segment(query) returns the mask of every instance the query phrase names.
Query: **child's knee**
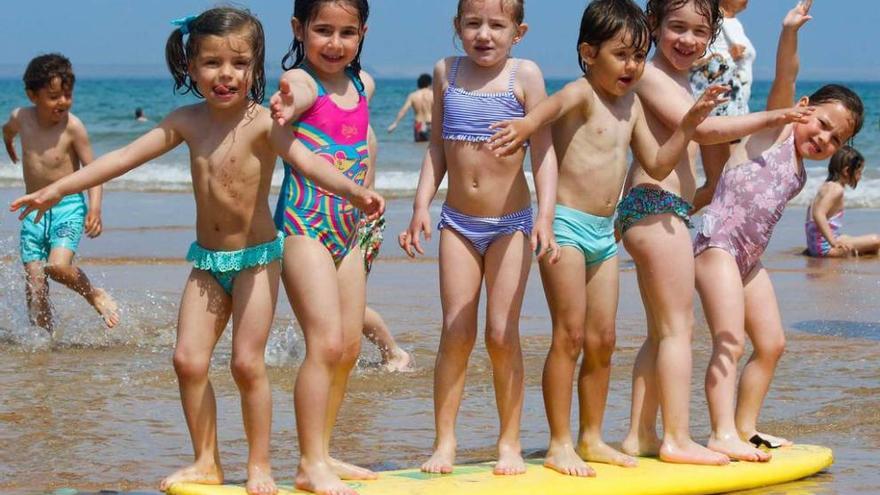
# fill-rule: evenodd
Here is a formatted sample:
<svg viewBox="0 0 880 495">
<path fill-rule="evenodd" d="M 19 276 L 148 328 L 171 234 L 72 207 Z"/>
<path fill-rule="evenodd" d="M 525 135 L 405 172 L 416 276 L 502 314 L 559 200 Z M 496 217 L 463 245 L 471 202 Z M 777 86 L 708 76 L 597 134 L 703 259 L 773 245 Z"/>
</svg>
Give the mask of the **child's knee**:
<svg viewBox="0 0 880 495">
<path fill-rule="evenodd" d="M 248 355 L 246 356 L 234 356 L 230 365 L 233 378 L 240 387 L 252 384 L 266 377 L 264 360 L 262 355 Z"/>
<path fill-rule="evenodd" d="M 490 324 L 486 330 L 485 341 L 487 349 L 490 353 L 508 353 L 514 351 L 519 344 L 518 331 L 516 328 L 494 327 Z"/>
<path fill-rule="evenodd" d="M 467 322 L 463 322 L 454 320 L 445 320 L 444 322 L 442 338 L 443 344 L 451 345 L 462 348 L 472 348 L 476 342 L 477 330 L 476 326 Z"/>
<path fill-rule="evenodd" d="M 563 352 L 571 358 L 577 360 L 584 346 L 585 340 L 584 331 L 582 323 L 570 322 L 562 322 L 561 326 L 555 329 L 551 345 L 554 351 Z"/>
<path fill-rule="evenodd" d="M 193 356 L 192 354 L 180 349 L 176 349 L 173 358 L 173 365 L 179 380 L 188 380 L 199 379 L 207 377 L 210 365 L 210 356 L 206 359 Z"/>
<path fill-rule="evenodd" d="M 586 358 L 595 363 L 604 366 L 610 365 L 611 360 L 616 344 L 616 336 L 614 323 L 603 323 L 599 328 L 595 328 L 588 332 L 585 341 L 585 354 Z"/>
<path fill-rule="evenodd" d="M 345 346 L 341 337 L 339 338 L 329 338 L 312 344 L 307 347 L 307 356 L 311 356 L 328 366 L 337 366 L 342 360 L 345 353 Z"/>
<path fill-rule="evenodd" d="M 47 264 L 44 266 L 44 270 L 47 275 L 54 280 L 56 279 L 69 277 L 76 274 L 76 268 L 71 265 L 59 264 Z"/>
<path fill-rule="evenodd" d="M 769 360 L 775 363 L 781 358 L 785 351 L 785 347 L 786 343 L 784 335 L 779 335 L 778 337 L 764 341 L 761 345 L 755 347 L 755 352 L 758 358 Z"/>
</svg>

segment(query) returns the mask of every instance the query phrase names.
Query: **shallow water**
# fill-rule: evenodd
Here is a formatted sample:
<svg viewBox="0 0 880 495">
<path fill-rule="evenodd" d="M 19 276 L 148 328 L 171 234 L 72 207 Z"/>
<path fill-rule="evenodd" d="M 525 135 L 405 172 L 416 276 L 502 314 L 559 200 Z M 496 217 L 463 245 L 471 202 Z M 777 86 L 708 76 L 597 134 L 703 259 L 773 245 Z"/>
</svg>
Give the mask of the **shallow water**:
<svg viewBox="0 0 880 495">
<path fill-rule="evenodd" d="M 68 291 L 53 286 L 53 301 L 63 330 L 54 342 L 26 325 L 17 252 L 17 224 L 9 213 L 0 217 L 0 438 L 0 493 L 37 494 L 68 486 L 86 490 L 154 490 L 160 478 L 191 460 L 191 449 L 183 421 L 171 359 L 179 292 L 190 267 L 179 261 L 192 237 L 192 200 L 188 195 L 109 193 L 105 210 L 106 234 L 97 240 L 83 240 L 83 269 L 122 302 L 124 321 L 117 330 L 106 331 L 85 303 Z M 772 272 L 788 334 L 788 348 L 763 411 L 761 428 L 803 442 L 833 447 L 837 462 L 826 472 L 797 484 L 745 492 L 750 494 L 799 493 L 839 494 L 880 492 L 876 453 L 880 445 L 880 373 L 879 308 L 874 303 L 880 279 L 880 260 L 873 258 L 843 261 L 813 260 L 800 256 L 803 210 L 791 209 L 784 217 L 764 262 Z M 436 241 L 430 245 L 427 260 L 407 262 L 391 243 L 409 215 L 408 201 L 390 202 L 386 247 L 370 279 L 369 302 L 384 315 L 402 346 L 416 355 L 416 372 L 390 375 L 378 369 L 379 354 L 366 343 L 339 419 L 333 442 L 334 452 L 345 459 L 381 470 L 416 466 L 429 454 L 433 438 L 432 367 L 439 336 L 440 308 L 437 293 Z M 267 353 L 274 400 L 272 452 L 276 476 L 289 481 L 297 464 L 297 447 L 291 394 L 303 344 L 287 303 L 282 299 Z M 548 434 L 540 390 L 540 375 L 549 341 L 549 320 L 537 270 L 533 268 L 520 324 L 527 377 L 522 439 L 528 453 L 545 448 Z M 629 403 L 629 372 L 644 334 L 644 317 L 630 261 L 622 261 L 618 341 L 605 426 L 606 439 L 619 442 L 626 429 Z M 460 463 L 492 458 L 497 424 L 488 357 L 479 342 L 470 363 L 467 391 L 458 423 Z M 218 398 L 221 453 L 229 480 L 245 477 L 246 448 L 236 387 L 228 371 L 230 352 L 227 334 L 215 354 L 211 376 Z M 708 330 L 698 309 L 691 421 L 695 438 L 706 438 L 708 423 L 701 377 L 709 354 Z M 846 228 L 858 232 L 872 226 L 876 210 L 859 210 L 848 214 Z M 0 189 L 0 204 L 7 204 L 15 191 Z"/>
</svg>

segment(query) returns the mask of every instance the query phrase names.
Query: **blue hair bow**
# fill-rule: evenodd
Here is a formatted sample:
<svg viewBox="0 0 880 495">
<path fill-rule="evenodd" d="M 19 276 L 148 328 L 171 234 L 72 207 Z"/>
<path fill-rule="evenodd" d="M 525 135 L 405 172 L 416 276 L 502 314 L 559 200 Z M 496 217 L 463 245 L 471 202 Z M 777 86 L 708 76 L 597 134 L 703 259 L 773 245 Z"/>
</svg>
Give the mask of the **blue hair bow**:
<svg viewBox="0 0 880 495">
<path fill-rule="evenodd" d="M 190 26 L 192 22 L 199 16 L 195 15 L 189 15 L 187 16 L 172 20 L 170 24 L 177 26 L 183 35 L 188 35 L 190 30 Z"/>
</svg>

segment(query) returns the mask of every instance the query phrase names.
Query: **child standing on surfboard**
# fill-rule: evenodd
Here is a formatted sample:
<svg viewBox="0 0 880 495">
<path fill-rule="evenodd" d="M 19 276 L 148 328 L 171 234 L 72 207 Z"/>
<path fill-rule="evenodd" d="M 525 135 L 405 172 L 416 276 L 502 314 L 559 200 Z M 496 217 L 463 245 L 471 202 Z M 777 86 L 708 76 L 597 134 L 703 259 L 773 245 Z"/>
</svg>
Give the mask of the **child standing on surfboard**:
<svg viewBox="0 0 880 495">
<path fill-rule="evenodd" d="M 626 176 L 628 147 L 652 177 L 661 180 L 672 171 L 685 150 L 697 125 L 724 99 L 725 87 L 712 87 L 683 117 L 680 125 L 661 148 L 649 129 L 640 102 L 632 89 L 642 75 L 650 43 L 650 33 L 644 12 L 632 0 L 594 0 L 583 13 L 577 47 L 582 76 L 532 109 L 524 119 L 495 124 L 498 131 L 489 145 L 503 156 L 516 150 L 538 129 L 552 123 L 553 142 L 560 161 L 560 176 L 553 228 L 562 253 L 558 263 L 542 260 L 540 268 L 553 323 L 553 338 L 544 368 L 543 383 L 544 401 L 550 427 L 550 442 L 544 465 L 567 475 L 589 476 L 595 473 L 584 460 L 633 467 L 637 460 L 610 447 L 602 440 L 602 423 L 610 378 L 619 287 L 617 247 L 612 218 Z M 580 353 L 585 354 L 578 377 L 579 429 L 577 444 L 572 444 L 570 425 L 572 382 Z"/>
<path fill-rule="evenodd" d="M 253 495 L 275 494 L 277 490 L 271 471 L 269 452 L 272 403 L 263 357 L 276 303 L 283 243 L 273 223 L 268 203 L 271 179 L 278 155 L 323 187 L 350 198 L 355 205 L 377 215 L 383 204 L 380 196 L 352 182 L 309 151 L 287 129 L 274 123 L 268 110 L 259 105 L 264 93 L 264 38 L 261 23 L 247 11 L 230 8 L 217 8 L 179 20 L 166 45 L 166 58 L 177 88 L 204 98 L 203 102 L 176 109 L 153 129 L 125 147 L 106 154 L 82 170 L 13 202 L 12 209 L 39 210 L 37 217 L 68 194 L 101 184 L 186 143 L 190 151 L 193 190 L 196 202 L 196 238 L 186 258 L 194 263 L 181 299 L 174 359 L 184 412 L 194 448 L 195 463 L 166 477 L 159 486 L 164 491 L 176 483 L 222 484 L 224 478 L 217 440 L 216 405 L 208 373 L 213 350 L 231 316 L 233 327 L 231 369 L 241 395 L 243 418 L 249 447 L 247 491 Z"/>
<path fill-rule="evenodd" d="M 468 360 L 476 339 L 479 300 L 484 278 L 487 295 L 485 342 L 492 364 L 500 427 L 495 474 L 508 475 L 525 473 L 520 441 L 520 423 L 524 391 L 524 375 L 518 325 L 532 253 L 555 261 L 559 254 L 552 230 L 553 209 L 556 193 L 557 166 L 548 129 L 537 132 L 531 142 L 531 157 L 538 202 L 537 219 L 533 219 L 530 192 L 523 169 L 525 154 L 521 149 L 507 157 L 496 156 L 485 143 L 494 135 L 491 123 L 522 117 L 547 95 L 541 70 L 532 61 L 510 58 L 510 50 L 527 33 L 522 0 L 459 0 L 453 26 L 467 56 L 445 58 L 435 65 L 433 81 L 434 93 L 431 139 L 422 167 L 410 225 L 399 237 L 400 245 L 410 257 L 423 252 L 418 236 L 430 239 L 432 229 L 428 208 L 444 176 L 448 173 L 448 192 L 440 216 L 440 287 L 443 312 L 443 327 L 434 371 L 435 441 L 431 458 L 421 466 L 428 473 L 451 473 L 456 453 L 455 421 L 463 395 Z"/>
<path fill-rule="evenodd" d="M 668 462 L 699 464 L 725 464 L 730 461 L 726 454 L 711 450 L 693 441 L 689 429 L 689 413 L 692 367 L 691 340 L 693 325 L 694 262 L 692 240 L 689 232 L 691 203 L 696 189 L 696 144 L 713 144 L 729 142 L 758 131 L 801 119 L 811 111 L 802 107 L 727 117 L 707 117 L 695 130 L 693 140 L 671 173 L 663 180 L 654 179 L 636 156 L 627 180 L 628 189 L 618 207 L 616 222 L 621 231 L 624 245 L 634 261 L 648 323 L 648 336 L 637 357 L 633 372 L 633 392 L 630 429 L 622 444 L 623 451 L 631 455 L 656 455 Z M 646 12 L 656 50 L 636 88 L 650 129 L 658 141 L 664 141 L 677 127 L 694 102 L 689 81 L 689 72 L 694 62 L 701 57 L 720 29 L 722 15 L 717 0 L 648 0 Z M 662 413 L 664 438 L 658 438 L 656 427 L 658 403 Z"/>
<path fill-rule="evenodd" d="M 814 110 L 792 123 L 754 133 L 736 146 L 721 175 L 711 203 L 704 212 L 702 225 L 694 241 L 696 284 L 713 339 L 713 351 L 706 374 L 706 392 L 712 426 L 708 447 L 740 460 L 763 461 L 770 457 L 757 447 L 773 448 L 792 444 L 789 440 L 757 431 L 757 424 L 760 411 L 785 345 L 784 329 L 771 280 L 760 259 L 788 202 L 800 192 L 806 181 L 803 159 L 825 161 L 855 135 L 862 127 L 864 107 L 858 95 L 844 86 L 826 84 L 808 97 L 795 98 L 798 69 L 798 31 L 810 18 L 811 0 L 800 3 L 785 16 L 778 46 L 775 78 L 767 100 L 768 110 L 797 106 Z M 737 363 L 744 353 L 746 335 L 751 340 L 753 352 L 743 370 L 737 387 Z"/>
</svg>

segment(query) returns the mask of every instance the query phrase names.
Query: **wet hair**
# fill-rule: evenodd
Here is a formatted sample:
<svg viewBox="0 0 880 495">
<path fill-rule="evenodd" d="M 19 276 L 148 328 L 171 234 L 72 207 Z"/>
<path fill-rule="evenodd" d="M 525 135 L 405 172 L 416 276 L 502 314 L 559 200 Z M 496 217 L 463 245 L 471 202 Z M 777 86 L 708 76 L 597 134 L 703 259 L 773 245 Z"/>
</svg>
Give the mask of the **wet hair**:
<svg viewBox="0 0 880 495">
<path fill-rule="evenodd" d="M 651 35 L 646 16 L 640 7 L 631 0 L 594 0 L 588 5 L 583 14 L 580 26 L 577 48 L 578 62 L 583 72 L 587 73 L 587 65 L 580 55 L 579 47 L 584 43 L 599 48 L 604 43 L 613 38 L 622 32 L 631 35 L 631 47 L 644 47 L 646 52 L 650 47 Z"/>
<path fill-rule="evenodd" d="M 369 7 L 368 0 L 295 0 L 293 16 L 301 23 L 304 29 L 317 15 L 322 6 L 330 3 L 345 4 L 355 9 L 358 15 L 361 27 L 366 25 L 369 14 Z M 305 60 L 305 49 L 304 42 L 294 37 L 288 52 L 282 59 L 282 69 L 289 70 L 300 67 Z M 361 38 L 356 55 L 349 66 L 355 77 L 360 81 L 361 64 L 360 59 L 364 43 L 364 37 Z"/>
<path fill-rule="evenodd" d="M 55 78 L 59 79 L 63 89 L 67 90 L 71 90 L 75 83 L 75 77 L 71 63 L 69 59 L 62 55 L 57 53 L 51 53 L 38 56 L 31 60 L 27 66 L 23 76 L 23 80 L 26 90 L 35 92 L 50 85 Z"/>
<path fill-rule="evenodd" d="M 182 94 L 193 93 L 199 97 L 203 97 L 189 73 L 189 65 L 199 54 L 200 41 L 207 36 L 215 36 L 224 37 L 246 31 L 246 38 L 253 52 L 251 70 L 252 78 L 249 98 L 255 103 L 260 103 L 264 100 L 266 83 L 264 62 L 265 56 L 265 44 L 263 27 L 259 20 L 247 10 L 229 7 L 219 7 L 205 11 L 187 24 L 188 36 L 184 43 L 184 32 L 180 29 L 175 29 L 168 38 L 166 45 L 166 63 L 174 79 L 175 90 Z"/>
<path fill-rule="evenodd" d="M 648 0 L 645 10 L 652 35 L 652 41 L 656 44 L 657 40 L 654 34 L 668 15 L 677 10 L 692 2 L 695 6 L 697 13 L 706 18 L 710 27 L 712 35 L 710 37 L 707 47 L 711 45 L 720 33 L 723 19 L 723 14 L 720 8 L 719 0 Z"/>
<path fill-rule="evenodd" d="M 417 88 L 422 89 L 431 86 L 432 82 L 432 76 L 428 74 L 424 73 L 418 77 L 417 82 Z"/>
<path fill-rule="evenodd" d="M 143 110 L 141 107 L 137 107 L 135 110 L 135 118 L 139 118 L 143 117 Z"/>
<path fill-rule="evenodd" d="M 848 145 L 843 145 L 831 158 L 828 165 L 828 175 L 825 182 L 836 182 L 845 176 L 849 179 L 851 184 L 855 173 L 864 166 L 864 158 L 860 152 L 854 148 Z M 856 184 L 851 186 L 855 188 Z"/>
<path fill-rule="evenodd" d="M 849 111 L 853 120 L 853 130 L 851 138 L 858 134 L 862 127 L 864 119 L 864 106 L 860 97 L 852 90 L 844 86 L 836 84 L 828 84 L 820 88 L 809 96 L 809 104 L 813 106 L 828 103 L 839 103 Z"/>
<path fill-rule="evenodd" d="M 525 0 L 501 0 L 502 8 L 504 10 L 510 9 L 512 19 L 518 24 L 522 24 L 525 16 L 525 8 L 524 6 Z M 458 0 L 457 13 L 455 17 L 456 26 L 461 18 L 467 5 L 476 0 Z"/>
</svg>

